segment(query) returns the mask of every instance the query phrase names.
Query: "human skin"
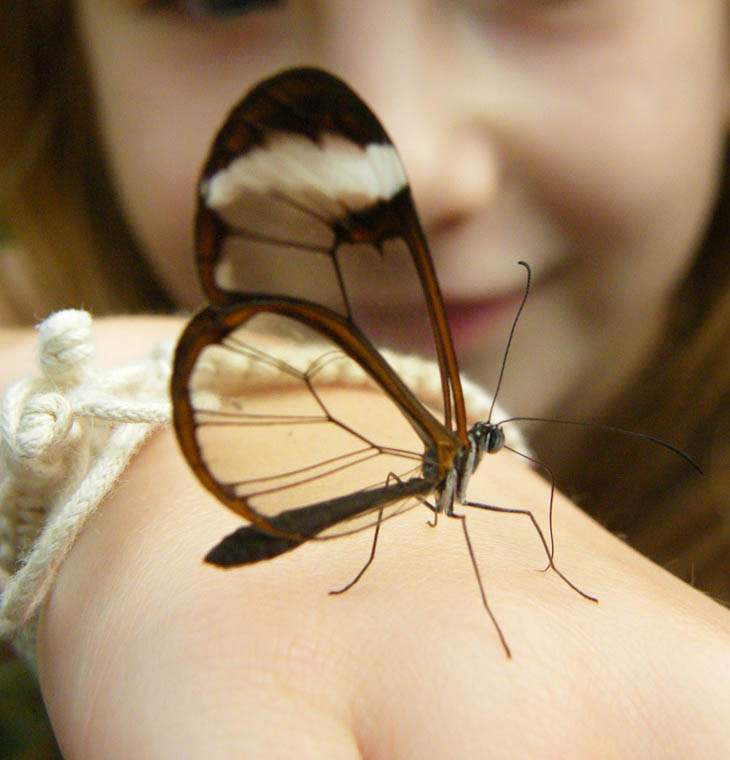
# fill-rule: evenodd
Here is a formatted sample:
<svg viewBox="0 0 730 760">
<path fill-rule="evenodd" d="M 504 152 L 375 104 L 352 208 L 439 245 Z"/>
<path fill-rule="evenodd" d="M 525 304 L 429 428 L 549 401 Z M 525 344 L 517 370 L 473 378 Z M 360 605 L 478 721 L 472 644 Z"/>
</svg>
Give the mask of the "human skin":
<svg viewBox="0 0 730 760">
<path fill-rule="evenodd" d="M 714 198 L 728 121 L 728 4 L 726 0 L 462 0 L 445 4 L 431 0 L 305 1 L 264 4 L 259 11 L 221 17 L 185 13 L 185 2 L 154 3 L 141 0 L 76 0 L 112 175 L 128 219 L 160 279 L 181 306 L 196 307 L 201 302 L 189 248 L 195 183 L 211 137 L 227 111 L 257 80 L 289 65 L 320 65 L 343 77 L 376 110 L 401 153 L 432 249 L 463 370 L 486 385 L 493 386 L 507 328 L 524 284 L 519 259 L 532 265 L 535 287 L 520 324 L 501 401 L 520 414 L 553 414 L 569 399 L 561 414 L 589 418 L 624 383 L 655 341 L 674 289 L 688 269 Z M 415 292 L 404 291 L 399 275 L 379 280 L 375 272 L 369 290 L 383 327 L 410 324 L 410 337 L 427 325 L 413 322 Z"/>
<path fill-rule="evenodd" d="M 203 490 L 181 457 L 171 431 L 165 429 L 144 446 L 115 489 L 90 520 L 63 565 L 40 622 L 39 663 L 43 694 L 65 758 L 326 757 L 330 758 L 557 757 L 564 758 L 727 757 L 730 753 L 730 613 L 628 548 L 558 494 L 555 506 L 556 562 L 573 582 L 600 599 L 598 605 L 581 598 L 552 573 L 540 573 L 546 556 L 525 518 L 467 510 L 469 530 L 490 603 L 513 653 L 509 660 L 481 604 L 459 522 L 442 517 L 435 529 L 426 525 L 430 512 L 417 508 L 384 524 L 374 563 L 357 585 L 341 597 L 326 594 L 352 578 L 368 555 L 372 532 L 307 545 L 268 562 L 224 572 L 201 562 L 206 550 L 242 522 Z M 471 481 L 469 497 L 495 505 L 532 507 L 543 523 L 549 486 L 510 453 L 486 457 Z M 171 320 L 119 319 L 98 322 L 94 330 L 102 365 L 122 363 L 180 326 Z M 32 343 L 21 333 L 0 336 L 17 365 L 30 361 Z M 384 413 L 370 393 L 352 390 L 352 403 Z M 282 463 L 295 453 L 281 447 Z"/>
</svg>

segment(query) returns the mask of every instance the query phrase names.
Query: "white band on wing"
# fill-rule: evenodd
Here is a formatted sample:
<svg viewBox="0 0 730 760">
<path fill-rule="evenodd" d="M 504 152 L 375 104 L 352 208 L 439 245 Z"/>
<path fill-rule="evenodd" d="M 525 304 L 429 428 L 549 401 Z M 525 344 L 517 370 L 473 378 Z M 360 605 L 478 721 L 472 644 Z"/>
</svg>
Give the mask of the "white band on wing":
<svg viewBox="0 0 730 760">
<path fill-rule="evenodd" d="M 327 219 L 341 215 L 343 207 L 350 211 L 359 211 L 380 200 L 389 200 L 408 184 L 400 159 L 392 145 L 371 143 L 364 148 L 356 143 L 334 134 L 324 133 L 316 142 L 306 136 L 287 132 L 277 132 L 268 138 L 266 144 L 255 148 L 237 158 L 203 182 L 200 192 L 210 208 L 217 210 L 235 203 L 244 190 L 261 194 L 280 194 Z"/>
</svg>

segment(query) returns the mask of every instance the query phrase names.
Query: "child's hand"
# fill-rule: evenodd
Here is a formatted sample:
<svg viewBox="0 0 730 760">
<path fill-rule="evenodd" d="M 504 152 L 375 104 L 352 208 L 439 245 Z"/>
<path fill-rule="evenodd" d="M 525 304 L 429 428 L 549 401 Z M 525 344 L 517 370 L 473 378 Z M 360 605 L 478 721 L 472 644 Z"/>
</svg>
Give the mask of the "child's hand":
<svg viewBox="0 0 730 760">
<path fill-rule="evenodd" d="M 573 582 L 600 600 L 598 606 L 581 598 L 552 572 L 541 573 L 545 554 L 528 519 L 464 509 L 488 598 L 514 655 L 508 660 L 481 602 L 459 523 L 442 516 L 435 530 L 425 525 L 431 514 L 419 507 L 383 525 L 374 563 L 352 590 L 335 598 L 326 593 L 350 581 L 368 558 L 372 531 L 330 541 L 314 541 L 275 560 L 226 572 L 202 563 L 204 553 L 242 522 L 203 491 L 180 455 L 172 432 L 165 431 L 146 445 L 114 492 L 91 519 L 64 566 L 43 616 L 40 637 L 40 680 L 55 729 L 66 758 L 344 758 L 729 757 L 730 748 L 730 614 L 608 534 L 560 496 L 556 496 L 556 563 Z M 492 504 L 532 508 L 544 525 L 549 486 L 508 453 L 486 458 L 472 480 L 469 497 Z M 352 403 L 369 403 L 368 396 L 353 390 Z M 282 463 L 296 452 L 281 451 Z"/>
</svg>

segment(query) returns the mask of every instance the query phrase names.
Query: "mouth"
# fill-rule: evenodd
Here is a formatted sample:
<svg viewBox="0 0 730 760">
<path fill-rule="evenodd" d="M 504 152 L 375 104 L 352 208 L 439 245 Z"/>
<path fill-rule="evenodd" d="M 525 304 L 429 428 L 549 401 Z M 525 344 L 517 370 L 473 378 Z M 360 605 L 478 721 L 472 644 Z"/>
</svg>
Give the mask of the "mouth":
<svg viewBox="0 0 730 760">
<path fill-rule="evenodd" d="M 409 304 L 384 304 L 381 308 L 361 307 L 357 309 L 356 320 L 368 336 L 378 345 L 382 345 L 407 353 L 418 353 L 430 358 L 436 358 L 430 322 L 425 301 Z M 480 299 L 445 299 L 446 315 L 457 355 L 468 352 L 489 341 L 493 335 L 501 335 L 501 329 L 505 322 L 514 318 L 524 293 L 524 285 L 506 293 Z"/>
<path fill-rule="evenodd" d="M 494 297 L 480 300 L 446 302 L 446 309 L 447 316 L 457 354 L 467 353 L 488 340 L 492 334 L 508 320 L 514 319 L 524 294 L 524 288 Z"/>
</svg>

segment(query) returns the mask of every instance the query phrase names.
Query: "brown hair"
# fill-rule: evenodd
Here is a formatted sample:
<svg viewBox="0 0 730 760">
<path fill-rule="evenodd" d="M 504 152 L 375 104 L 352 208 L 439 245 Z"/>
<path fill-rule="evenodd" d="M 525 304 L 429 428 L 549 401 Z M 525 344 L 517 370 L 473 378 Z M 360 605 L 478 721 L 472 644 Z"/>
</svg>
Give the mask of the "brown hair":
<svg viewBox="0 0 730 760">
<path fill-rule="evenodd" d="M 536 445 L 546 462 L 558 462 L 555 480 L 578 501 L 585 500 L 594 516 L 611 530 L 625 535 L 631 544 L 676 574 L 719 599 L 730 603 L 730 152 L 728 148 L 713 215 L 691 270 L 673 297 L 663 336 L 642 368 L 603 415 L 601 422 L 655 435 L 691 454 L 705 471 L 702 477 L 677 457 L 642 441 L 594 430 L 583 435 L 578 445 L 562 447 L 560 427 L 547 425 L 540 433 Z M 610 373 L 610 356 L 605 370 Z"/>
<path fill-rule="evenodd" d="M 0 218 L 11 240 L 18 241 L 19 249 L 7 244 L 0 260 L 0 295 L 13 306 L 18 322 L 35 320 L 58 308 L 82 306 L 98 314 L 146 309 L 160 310 L 171 306 L 160 288 L 154 281 L 127 228 L 112 193 L 94 121 L 91 91 L 69 1 L 65 0 L 5 0 L 0 6 L 2 92 L 0 114 Z"/>
<path fill-rule="evenodd" d="M 680 460 L 663 451 L 647 449 L 647 443 L 594 431 L 567 446 L 557 425 L 542 431 L 535 444 L 545 462 L 558 462 L 555 479 L 611 529 L 625 533 L 637 548 L 710 593 L 730 601 L 730 310 L 730 174 L 726 173 L 721 184 L 717 208 L 693 267 L 674 298 L 664 336 L 650 360 L 605 416 L 605 422 L 657 435 L 691 452 L 707 471 L 702 479 Z M 18 313 L 30 320 L 58 307 L 82 305 L 97 313 L 166 308 L 170 305 L 148 270 L 124 222 L 111 190 L 93 118 L 92 97 L 68 0 L 4 0 L 0 5 L 2 87 L 0 117 L 0 150 L 6 161 L 0 172 L 0 216 L 22 248 L 0 259 L 7 273 L 21 270 L 22 277 L 4 277 L 7 298 L 16 300 Z"/>
</svg>

